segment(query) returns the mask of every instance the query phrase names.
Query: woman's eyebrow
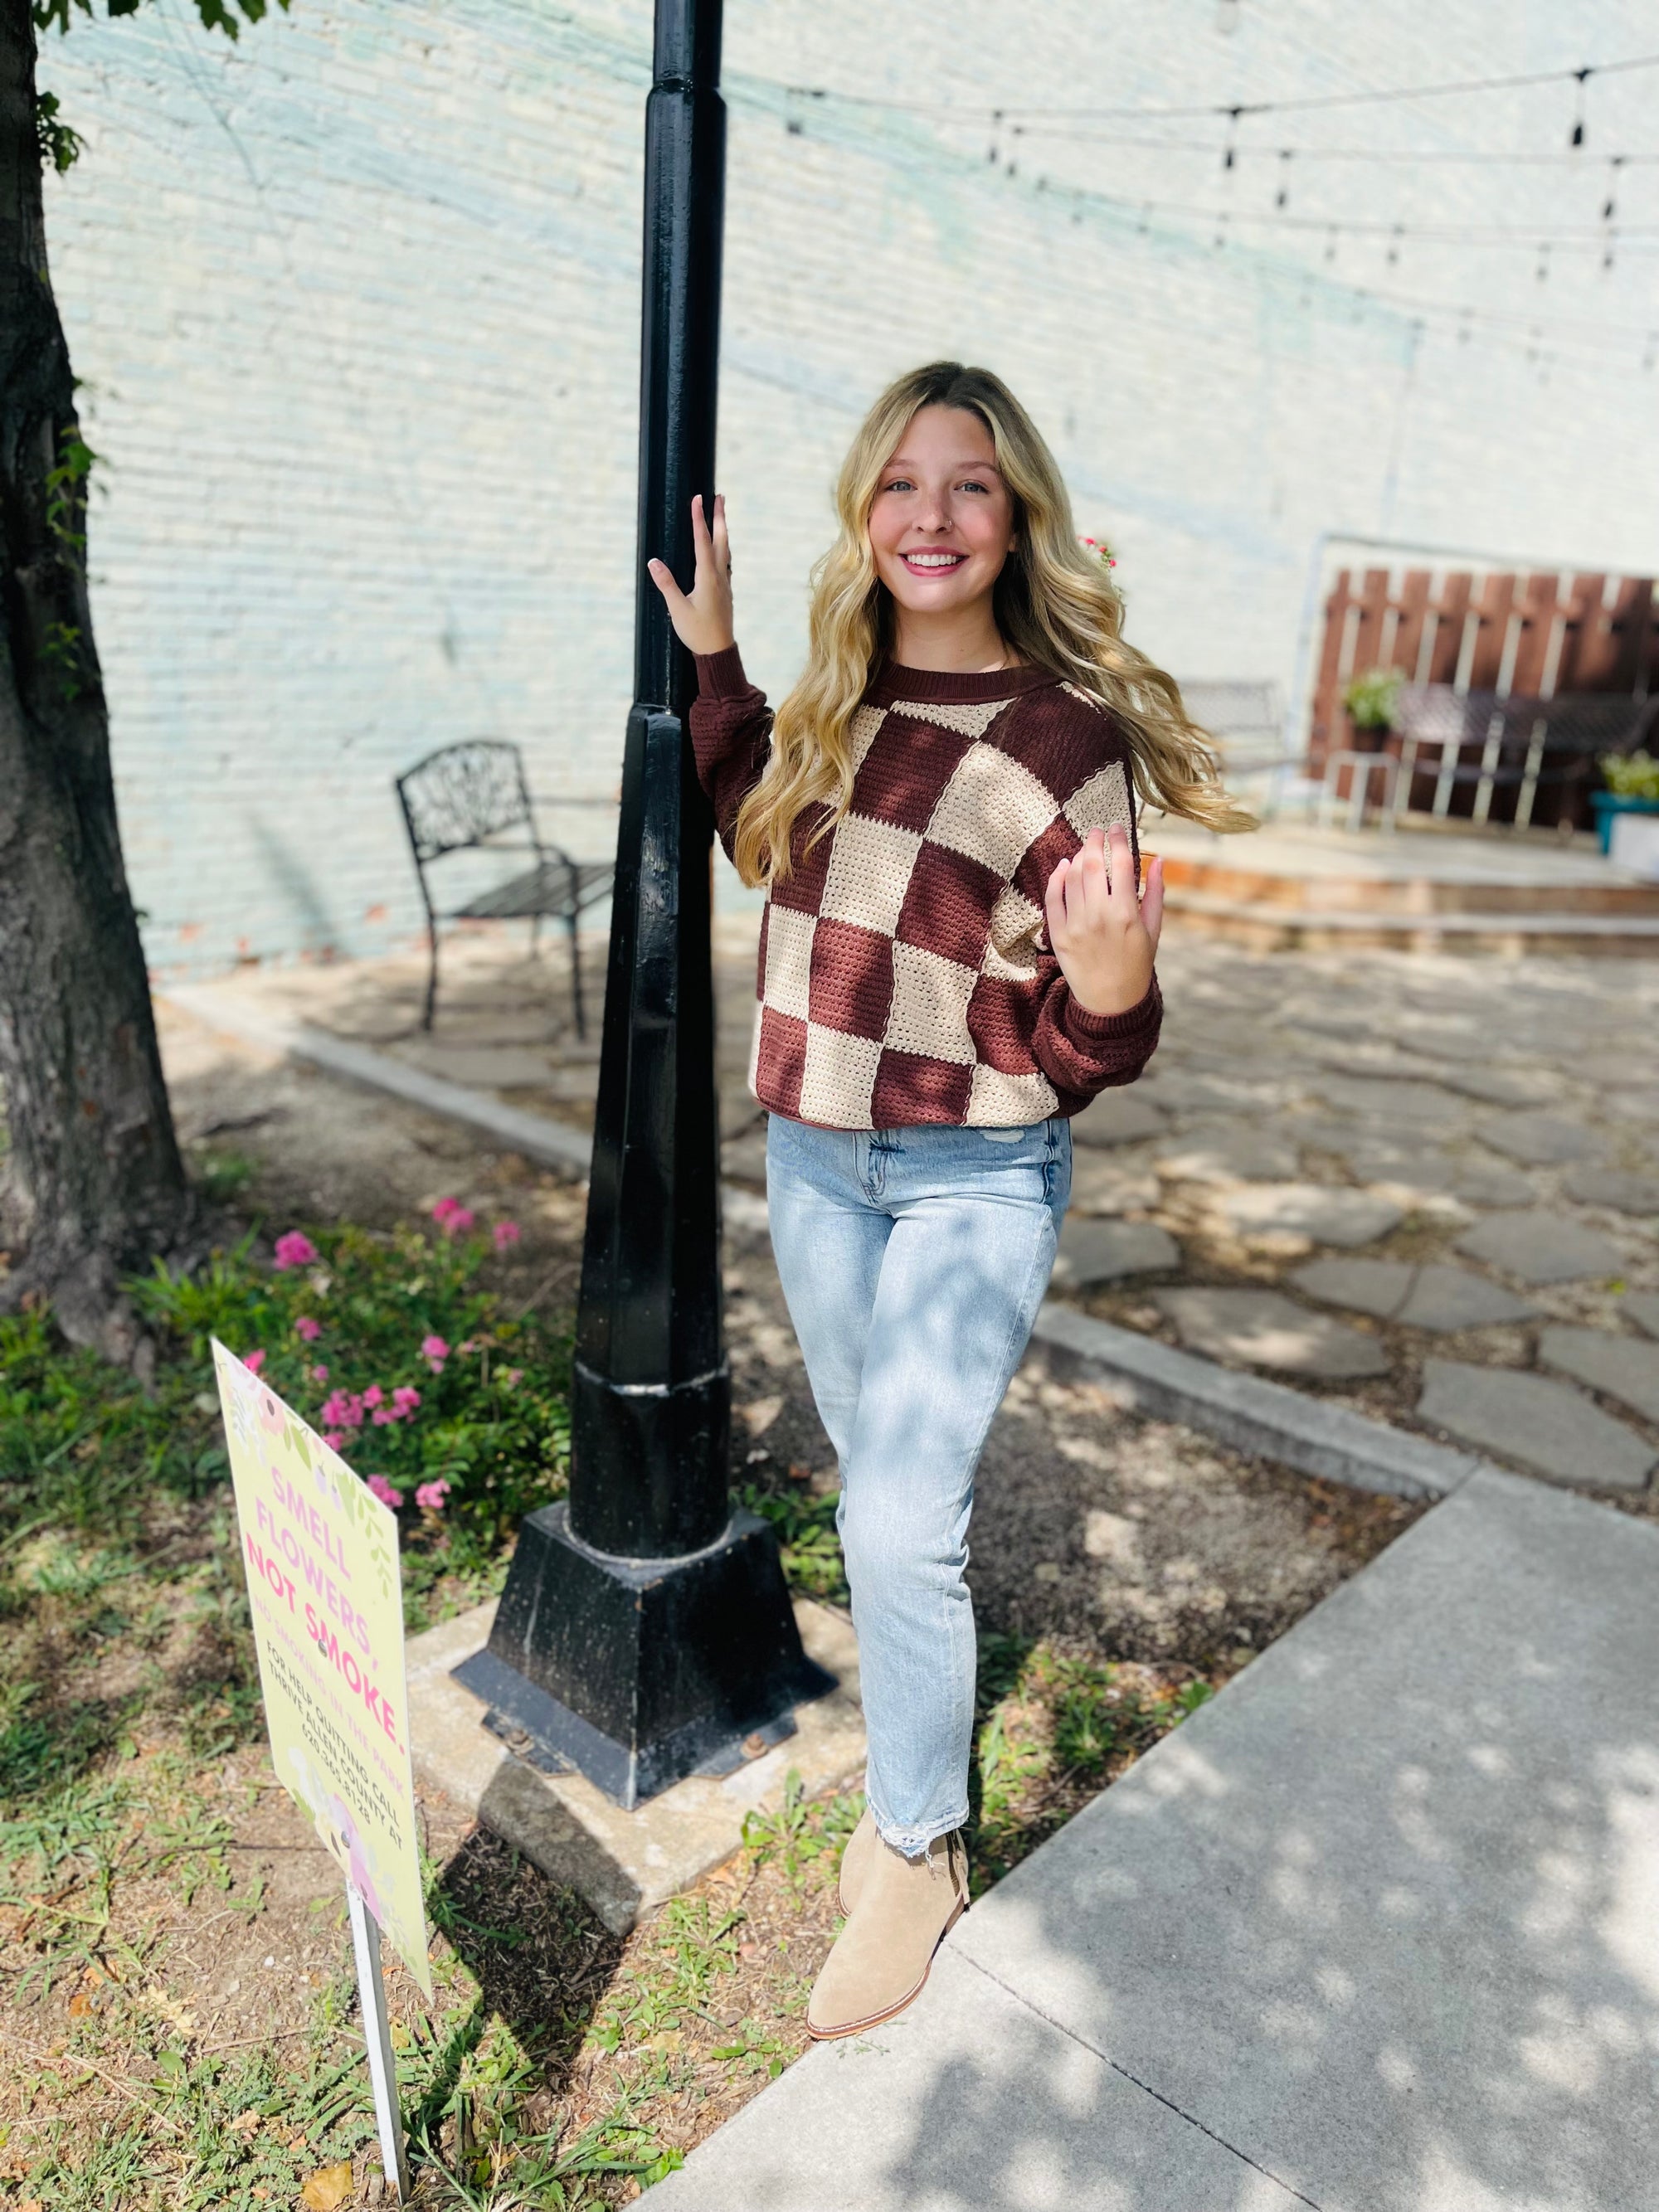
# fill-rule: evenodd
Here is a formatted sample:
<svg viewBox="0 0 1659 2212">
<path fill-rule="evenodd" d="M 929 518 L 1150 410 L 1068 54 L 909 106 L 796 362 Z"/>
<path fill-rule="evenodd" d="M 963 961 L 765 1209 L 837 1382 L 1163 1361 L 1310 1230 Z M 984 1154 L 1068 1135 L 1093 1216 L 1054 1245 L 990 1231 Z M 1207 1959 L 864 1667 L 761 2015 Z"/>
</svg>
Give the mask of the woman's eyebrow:
<svg viewBox="0 0 1659 2212">
<path fill-rule="evenodd" d="M 975 459 L 956 461 L 951 465 L 949 473 L 969 473 L 1000 474 L 995 464 Z M 918 465 L 900 456 L 891 459 L 882 471 L 885 474 L 902 468 L 915 473 Z"/>
</svg>

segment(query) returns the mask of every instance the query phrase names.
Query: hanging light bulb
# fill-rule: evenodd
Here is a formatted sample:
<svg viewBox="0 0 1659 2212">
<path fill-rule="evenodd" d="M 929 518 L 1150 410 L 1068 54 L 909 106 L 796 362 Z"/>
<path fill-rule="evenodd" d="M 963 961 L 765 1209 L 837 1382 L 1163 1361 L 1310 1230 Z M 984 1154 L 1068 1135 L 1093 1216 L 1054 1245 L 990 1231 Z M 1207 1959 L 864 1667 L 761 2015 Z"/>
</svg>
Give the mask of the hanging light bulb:
<svg viewBox="0 0 1659 2212">
<path fill-rule="evenodd" d="M 1616 234 L 1613 228 L 1615 216 L 1620 171 L 1626 158 L 1623 155 L 1610 157 L 1607 191 L 1601 212 L 1602 222 L 1606 228 L 1601 266 L 1605 273 L 1614 267 Z"/>
<path fill-rule="evenodd" d="M 997 163 L 1000 158 L 999 142 L 1003 115 L 1001 111 L 993 111 L 993 135 L 987 155 L 988 162 L 994 165 Z"/>
<path fill-rule="evenodd" d="M 1570 137 L 1570 147 L 1575 149 L 1582 148 L 1585 142 L 1584 87 L 1588 79 L 1593 72 L 1591 67 L 1585 66 L 1573 72 L 1577 85 L 1574 120 Z"/>
<path fill-rule="evenodd" d="M 1224 171 L 1231 171 L 1236 165 L 1237 148 L 1236 140 L 1238 120 L 1243 111 L 1239 106 L 1233 106 L 1227 110 L 1228 125 L 1224 153 L 1223 164 Z"/>
<path fill-rule="evenodd" d="M 1279 159 L 1280 166 L 1279 180 L 1275 199 L 1276 207 L 1282 210 L 1287 206 L 1289 195 L 1288 173 L 1288 165 L 1291 159 L 1293 149 L 1284 149 L 1279 151 Z"/>
</svg>

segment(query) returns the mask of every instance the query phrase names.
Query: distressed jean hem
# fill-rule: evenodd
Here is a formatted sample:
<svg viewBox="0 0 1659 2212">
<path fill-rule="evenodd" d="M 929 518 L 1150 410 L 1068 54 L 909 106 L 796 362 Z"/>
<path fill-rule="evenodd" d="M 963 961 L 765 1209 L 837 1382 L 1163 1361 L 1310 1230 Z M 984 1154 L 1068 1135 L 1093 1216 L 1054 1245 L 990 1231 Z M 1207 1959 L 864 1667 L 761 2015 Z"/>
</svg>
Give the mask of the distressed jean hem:
<svg viewBox="0 0 1659 2212">
<path fill-rule="evenodd" d="M 942 1820 L 907 1828 L 896 1827 L 884 1821 L 872 1805 L 871 1808 L 879 1838 L 909 1859 L 921 1856 L 934 1840 L 967 1825 L 968 1811 L 965 1802 L 960 1811 Z"/>
</svg>

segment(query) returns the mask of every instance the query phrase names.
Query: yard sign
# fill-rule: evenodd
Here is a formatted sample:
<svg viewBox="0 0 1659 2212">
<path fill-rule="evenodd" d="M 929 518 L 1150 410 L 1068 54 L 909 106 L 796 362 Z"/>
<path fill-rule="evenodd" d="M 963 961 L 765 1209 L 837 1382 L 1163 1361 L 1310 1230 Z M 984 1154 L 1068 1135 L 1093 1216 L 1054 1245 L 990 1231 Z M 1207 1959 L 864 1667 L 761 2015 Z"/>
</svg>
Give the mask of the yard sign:
<svg viewBox="0 0 1659 2212">
<path fill-rule="evenodd" d="M 382 1929 L 428 1997 L 432 1996 L 408 1735 L 402 1603 L 396 1518 L 327 1443 L 216 1340 L 214 1347 L 271 1752 L 277 1775 L 306 1814 L 346 1879 L 356 1950 L 361 1996 L 380 2129 L 388 2178 L 402 2179 L 402 2154 L 380 1973 L 379 1933 Z"/>
</svg>

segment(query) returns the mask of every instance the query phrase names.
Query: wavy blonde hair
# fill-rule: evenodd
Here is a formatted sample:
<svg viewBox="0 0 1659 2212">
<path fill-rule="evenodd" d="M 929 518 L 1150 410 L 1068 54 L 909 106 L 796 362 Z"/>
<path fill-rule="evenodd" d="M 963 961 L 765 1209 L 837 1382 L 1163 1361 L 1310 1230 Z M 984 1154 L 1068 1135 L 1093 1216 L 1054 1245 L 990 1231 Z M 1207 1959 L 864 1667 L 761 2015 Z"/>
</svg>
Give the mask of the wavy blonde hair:
<svg viewBox="0 0 1659 2212">
<path fill-rule="evenodd" d="M 827 810 L 808 846 L 833 828 L 848 806 L 854 782 L 850 724 L 876 669 L 892 650 L 893 603 L 877 571 L 867 524 L 882 473 L 916 411 L 931 404 L 968 410 L 983 420 L 994 442 L 998 467 L 1013 497 L 1015 543 L 994 588 L 993 614 L 1002 639 L 1022 663 L 1046 667 L 1096 700 L 1116 719 L 1130 752 L 1135 790 L 1142 799 L 1219 832 L 1252 829 L 1255 820 L 1227 796 L 1213 741 L 1188 717 L 1175 681 L 1121 637 L 1122 599 L 1105 569 L 1079 545 L 1060 471 L 1031 420 L 1000 377 L 985 369 L 944 361 L 916 368 L 893 382 L 872 407 L 843 463 L 835 495 L 841 532 L 812 570 L 807 666 L 776 711 L 768 765 L 736 817 L 733 858 L 743 881 L 752 885 L 783 881 L 790 872 L 792 834 L 801 812 L 815 805 Z"/>
</svg>

